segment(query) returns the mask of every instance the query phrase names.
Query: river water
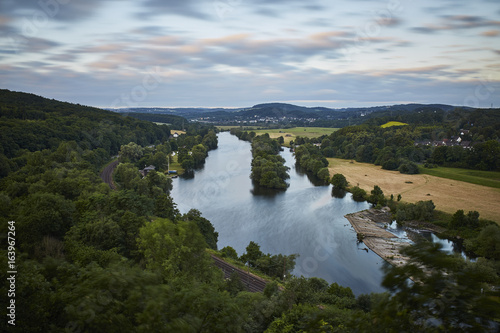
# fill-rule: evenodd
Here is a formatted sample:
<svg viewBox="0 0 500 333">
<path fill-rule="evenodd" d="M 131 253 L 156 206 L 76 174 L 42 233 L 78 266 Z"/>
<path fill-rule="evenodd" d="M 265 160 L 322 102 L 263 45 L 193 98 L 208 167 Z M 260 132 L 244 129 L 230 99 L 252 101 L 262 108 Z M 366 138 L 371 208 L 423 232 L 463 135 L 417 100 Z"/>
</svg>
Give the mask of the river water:
<svg viewBox="0 0 500 333">
<path fill-rule="evenodd" d="M 219 142 L 218 149 L 210 151 L 203 169 L 195 171 L 193 178 L 174 178 L 172 196 L 182 214 L 194 207 L 202 212 L 202 216 L 210 220 L 219 233 L 218 249 L 231 245 L 241 256 L 250 241 L 257 242 L 264 253 L 279 254 L 299 254 L 293 274 L 299 276 L 323 278 L 330 283 L 335 282 L 351 288 L 356 295 L 367 293 L 385 291 L 380 285 L 383 275 L 382 270 L 383 260 L 361 243 L 357 244 L 356 234 L 344 215 L 369 208 L 366 202 L 355 202 L 349 193 L 342 200 L 331 196 L 331 186 L 315 186 L 306 175 L 295 168 L 293 154 L 287 150 L 281 153 L 290 169 L 290 187 L 285 191 L 260 193 L 256 192 L 249 177 L 251 170 L 251 160 L 250 143 L 242 141 L 226 132 L 218 134 Z"/>
</svg>

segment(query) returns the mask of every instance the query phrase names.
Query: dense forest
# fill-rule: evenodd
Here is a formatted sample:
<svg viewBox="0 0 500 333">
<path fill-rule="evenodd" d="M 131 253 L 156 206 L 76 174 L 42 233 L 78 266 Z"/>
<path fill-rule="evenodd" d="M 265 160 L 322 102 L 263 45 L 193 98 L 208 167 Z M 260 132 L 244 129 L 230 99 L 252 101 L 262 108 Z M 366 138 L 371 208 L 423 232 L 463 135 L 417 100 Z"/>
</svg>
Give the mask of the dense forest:
<svg viewBox="0 0 500 333">
<path fill-rule="evenodd" d="M 473 332 L 492 331 L 498 328 L 494 322 L 499 319 L 498 291 L 490 286 L 499 284 L 494 264 L 480 259 L 472 262 L 446 254 L 437 247 L 425 243 L 407 250 L 409 264 L 402 267 L 387 266 L 383 283 L 389 293 L 355 296 L 350 289 L 319 279 L 288 276 L 293 267 L 294 256 L 263 254 L 256 243 L 251 242 L 239 258 L 229 246 L 217 252 L 217 232 L 195 207 L 186 214 L 181 214 L 170 196 L 171 181 L 164 172 L 164 162 L 171 152 L 185 149 L 191 152 L 200 145 L 207 149 L 215 149 L 217 145 L 212 128 L 190 123 L 185 135 L 170 139 L 169 128 L 96 109 L 3 90 L 0 105 L 1 110 L 2 174 L 0 193 L 1 246 L 0 250 L 2 307 L 5 312 L 1 331 L 16 332 L 367 332 L 425 331 L 430 332 L 455 331 Z M 243 262 L 270 275 L 270 282 L 262 293 L 248 293 L 236 275 L 224 281 L 222 273 L 213 263 L 208 251 Z M 119 189 L 113 190 L 99 178 L 99 172 L 116 154 L 120 154 L 120 165 L 115 178 Z M 159 169 L 142 176 L 136 172 L 147 163 L 156 163 Z M 456 218 L 457 228 L 475 218 L 458 214 Z M 268 139 L 264 137 L 255 150 L 266 152 Z M 283 269 L 288 277 L 283 281 Z"/>
</svg>

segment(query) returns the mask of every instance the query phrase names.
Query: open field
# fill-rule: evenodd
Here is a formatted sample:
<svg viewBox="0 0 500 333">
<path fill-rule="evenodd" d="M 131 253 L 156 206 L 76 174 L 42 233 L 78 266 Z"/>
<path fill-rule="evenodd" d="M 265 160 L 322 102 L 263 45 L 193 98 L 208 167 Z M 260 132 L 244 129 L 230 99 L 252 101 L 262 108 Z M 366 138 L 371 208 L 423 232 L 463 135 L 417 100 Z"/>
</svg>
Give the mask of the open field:
<svg viewBox="0 0 500 333">
<path fill-rule="evenodd" d="M 175 133 L 178 133 L 179 135 L 184 134 L 186 134 L 186 132 L 181 130 L 172 129 L 170 130 L 172 135 Z"/>
<path fill-rule="evenodd" d="M 395 121 L 391 121 L 389 122 L 380 126 L 383 128 L 386 128 L 396 126 L 405 126 L 409 124 L 405 123 L 399 122 Z"/>
<path fill-rule="evenodd" d="M 259 129 L 261 130 L 254 129 L 255 127 L 248 126 L 244 126 L 243 130 L 253 131 L 259 135 L 266 133 L 268 133 L 271 138 L 277 138 L 283 136 L 285 141 L 285 145 L 289 145 L 290 141 L 295 139 L 298 136 L 310 138 L 317 137 L 324 135 L 328 135 L 338 130 L 338 128 L 332 128 L 310 127 L 299 127 L 283 129 Z M 235 128 L 235 126 L 219 126 L 217 127 L 225 130 Z"/>
<path fill-rule="evenodd" d="M 486 171 L 475 170 L 455 168 L 438 167 L 436 168 L 430 168 L 419 167 L 420 173 L 450 179 L 466 182 L 474 184 L 496 188 L 500 188 L 500 172 Z"/>
<path fill-rule="evenodd" d="M 450 179 L 443 178 L 425 174 L 411 175 L 401 174 L 397 171 L 384 170 L 372 164 L 353 162 L 347 160 L 332 158 L 328 158 L 330 175 L 337 173 L 343 174 L 351 185 L 358 186 L 364 189 L 369 193 L 375 185 L 380 186 L 386 196 L 402 194 L 402 201 L 409 202 L 417 202 L 423 200 L 432 200 L 436 206 L 436 209 L 452 214 L 461 208 L 466 212 L 475 210 L 480 213 L 480 218 L 490 219 L 500 224 L 500 189 L 478 185 Z"/>
</svg>

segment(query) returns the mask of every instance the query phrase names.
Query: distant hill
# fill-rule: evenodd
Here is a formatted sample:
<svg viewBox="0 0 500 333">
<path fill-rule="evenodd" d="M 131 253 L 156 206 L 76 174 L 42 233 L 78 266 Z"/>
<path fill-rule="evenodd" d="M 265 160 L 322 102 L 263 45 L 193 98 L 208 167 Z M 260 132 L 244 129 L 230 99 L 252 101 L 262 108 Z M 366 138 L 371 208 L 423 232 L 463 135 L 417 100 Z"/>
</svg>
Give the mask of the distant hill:
<svg viewBox="0 0 500 333">
<path fill-rule="evenodd" d="M 437 112 L 441 115 L 454 110 L 456 106 L 441 104 L 408 104 L 368 107 L 339 108 L 313 107 L 307 107 L 284 103 L 264 103 L 245 108 L 138 108 L 120 109 L 115 111 L 131 115 L 135 113 L 148 114 L 165 114 L 181 116 L 187 119 L 213 123 L 234 125 L 239 124 L 266 123 L 270 122 L 298 126 L 342 127 L 350 125 L 360 124 L 374 118 L 385 117 L 394 118 L 399 116 L 408 118 L 410 114 L 417 114 L 423 112 Z M 426 119 L 421 115 L 408 120 L 421 121 Z M 151 117 L 141 116 L 141 119 L 151 120 Z"/>
</svg>

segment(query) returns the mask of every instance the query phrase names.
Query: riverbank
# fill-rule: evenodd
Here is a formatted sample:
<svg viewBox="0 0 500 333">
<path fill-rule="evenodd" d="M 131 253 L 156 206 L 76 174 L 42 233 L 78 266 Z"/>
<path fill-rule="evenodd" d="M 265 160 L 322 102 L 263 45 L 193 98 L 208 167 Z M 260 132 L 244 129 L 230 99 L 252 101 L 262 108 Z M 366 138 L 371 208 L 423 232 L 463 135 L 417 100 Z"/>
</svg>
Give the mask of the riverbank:
<svg viewBox="0 0 500 333">
<path fill-rule="evenodd" d="M 407 262 L 408 258 L 400 254 L 400 249 L 408 244 L 392 233 L 384 229 L 383 224 L 391 221 L 391 215 L 388 209 L 384 209 L 380 210 L 372 208 L 367 210 L 345 215 L 347 219 L 351 224 L 358 236 L 358 240 L 362 241 L 366 246 L 383 259 L 389 263 L 396 266 L 403 265 Z"/>
</svg>

